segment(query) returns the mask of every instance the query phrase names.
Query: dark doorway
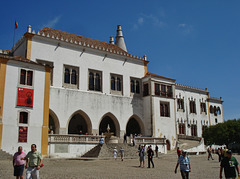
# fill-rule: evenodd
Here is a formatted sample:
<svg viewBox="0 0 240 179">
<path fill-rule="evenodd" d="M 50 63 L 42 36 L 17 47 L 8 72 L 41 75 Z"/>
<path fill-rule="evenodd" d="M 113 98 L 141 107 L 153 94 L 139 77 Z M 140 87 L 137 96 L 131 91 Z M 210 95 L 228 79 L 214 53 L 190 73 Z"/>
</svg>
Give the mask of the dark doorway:
<svg viewBox="0 0 240 179">
<path fill-rule="evenodd" d="M 88 127 L 86 122 L 83 116 L 79 114 L 75 114 L 71 119 L 69 123 L 68 130 L 68 134 L 87 134 L 88 132 Z"/>
<path fill-rule="evenodd" d="M 99 135 L 101 135 L 103 133 L 107 132 L 107 128 L 109 124 L 110 130 L 110 132 L 113 133 L 114 136 L 116 136 L 116 127 L 113 120 L 108 116 L 107 116 L 103 118 L 100 124 L 99 129 Z"/>
<path fill-rule="evenodd" d="M 131 118 L 128 122 L 127 124 L 126 131 L 127 136 L 130 136 L 130 134 L 138 134 L 136 135 L 141 134 L 141 131 L 140 126 L 136 119 L 135 118 Z"/>
</svg>

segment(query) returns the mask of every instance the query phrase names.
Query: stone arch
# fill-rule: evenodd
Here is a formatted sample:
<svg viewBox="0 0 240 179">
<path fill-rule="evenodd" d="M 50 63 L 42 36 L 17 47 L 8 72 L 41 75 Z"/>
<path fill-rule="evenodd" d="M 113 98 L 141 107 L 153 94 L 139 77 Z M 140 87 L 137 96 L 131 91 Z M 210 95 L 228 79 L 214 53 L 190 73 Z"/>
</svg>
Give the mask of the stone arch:
<svg viewBox="0 0 240 179">
<path fill-rule="evenodd" d="M 126 125 L 126 132 L 127 136 L 130 136 L 130 134 L 140 134 L 144 135 L 145 133 L 144 129 L 144 125 L 141 119 L 136 115 L 132 115 L 128 120 L 128 121 Z"/>
<path fill-rule="evenodd" d="M 79 111 L 74 112 L 70 117 L 68 121 L 67 127 L 68 131 L 68 134 L 92 134 L 92 125 L 91 121 L 89 117 L 86 113 L 81 110 L 77 110 Z"/>
<path fill-rule="evenodd" d="M 113 114 L 109 112 L 104 115 L 103 116 L 100 121 L 99 126 L 99 135 L 101 135 L 103 133 L 107 132 L 107 128 L 109 124 L 110 129 L 110 132 L 113 133 L 114 136 L 120 137 L 120 125 L 117 119 Z"/>
<path fill-rule="evenodd" d="M 59 122 L 57 115 L 55 114 L 53 110 L 49 109 L 49 127 L 48 125 L 49 129 L 49 133 L 58 134 L 59 134 L 60 125 Z"/>
</svg>

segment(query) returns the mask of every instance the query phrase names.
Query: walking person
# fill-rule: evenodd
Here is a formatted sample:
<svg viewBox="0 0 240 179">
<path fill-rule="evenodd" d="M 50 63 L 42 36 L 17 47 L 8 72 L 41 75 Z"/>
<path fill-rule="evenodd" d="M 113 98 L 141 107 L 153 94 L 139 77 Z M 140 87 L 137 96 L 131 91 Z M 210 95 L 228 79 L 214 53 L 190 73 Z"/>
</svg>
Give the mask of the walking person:
<svg viewBox="0 0 240 179">
<path fill-rule="evenodd" d="M 235 157 L 232 156 L 232 152 L 233 151 L 229 150 L 225 153 L 227 154 L 227 158 L 226 156 L 221 162 L 220 167 L 220 174 L 219 178 L 222 178 L 222 170 L 224 167 L 224 173 L 226 178 L 229 179 L 227 178 L 231 179 L 235 179 L 237 176 L 240 177 L 238 162 Z M 237 170 L 237 174 L 236 176 L 236 172 Z"/>
<path fill-rule="evenodd" d="M 212 156 L 212 150 L 210 145 L 207 150 L 208 154 L 208 161 L 210 157 L 213 161 L 214 160 Z"/>
<path fill-rule="evenodd" d="M 27 168 L 26 175 L 26 179 L 39 179 L 39 170 L 41 165 L 42 167 L 42 157 L 41 153 L 37 151 L 37 147 L 36 144 L 32 144 L 31 146 L 31 150 L 26 156 L 26 157 L 20 159 L 25 160 L 26 160 L 26 163 L 25 168 Z"/>
<path fill-rule="evenodd" d="M 177 147 L 177 151 L 178 159 L 181 155 L 181 149 L 180 151 L 179 147 Z"/>
<path fill-rule="evenodd" d="M 113 151 L 113 156 L 116 161 L 117 158 L 117 152 L 118 152 L 116 148 L 116 146 Z"/>
<path fill-rule="evenodd" d="M 135 146 L 135 137 L 136 137 L 134 133 L 133 136 L 133 140 L 132 138 L 133 146 Z"/>
<path fill-rule="evenodd" d="M 23 158 L 27 155 L 23 152 L 22 153 L 22 148 L 20 145 L 18 148 L 18 152 L 15 153 L 13 157 L 13 162 L 14 172 L 14 176 L 16 176 L 16 179 L 23 179 L 23 174 L 25 161 L 20 159 Z"/>
<path fill-rule="evenodd" d="M 178 159 L 175 169 L 175 173 L 177 173 L 177 169 L 180 164 L 180 170 L 182 178 L 183 179 L 189 179 L 189 172 L 191 172 L 191 168 L 190 161 L 189 157 L 187 156 L 187 152 L 188 151 L 184 150 L 183 149 L 182 154 Z"/>
<path fill-rule="evenodd" d="M 124 157 L 124 150 L 122 146 L 120 150 L 121 161 L 123 161 Z"/>
<path fill-rule="evenodd" d="M 158 148 L 157 144 L 155 148 L 156 158 L 158 158 Z"/>
<path fill-rule="evenodd" d="M 127 134 L 125 132 L 124 137 L 124 143 L 127 143 Z"/>
<path fill-rule="evenodd" d="M 139 157 L 140 163 L 139 167 L 143 167 L 144 168 L 145 154 L 145 152 L 144 145 L 142 145 L 139 151 Z"/>
<path fill-rule="evenodd" d="M 148 147 L 148 151 L 147 149 L 148 157 L 148 168 L 150 168 L 150 161 L 152 165 L 152 168 L 154 168 L 153 157 L 154 153 L 151 147 L 149 145 Z"/>
</svg>

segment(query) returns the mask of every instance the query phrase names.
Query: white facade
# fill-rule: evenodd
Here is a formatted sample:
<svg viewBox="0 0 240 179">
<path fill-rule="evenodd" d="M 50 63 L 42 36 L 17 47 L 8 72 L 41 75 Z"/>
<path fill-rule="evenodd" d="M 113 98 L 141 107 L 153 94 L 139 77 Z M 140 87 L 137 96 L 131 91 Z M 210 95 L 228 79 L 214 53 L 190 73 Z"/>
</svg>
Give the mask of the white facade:
<svg viewBox="0 0 240 179">
<path fill-rule="evenodd" d="M 4 91 L 4 99 L 2 113 L 2 122 L 3 126 L 2 131 L 2 145 L 1 149 L 10 153 L 10 154 L 14 154 L 17 150 L 20 145 L 22 146 L 25 152 L 30 151 L 30 144 L 37 144 L 37 149 L 41 151 L 42 132 L 43 118 L 44 99 L 45 75 L 45 68 L 42 66 L 35 64 L 35 65 L 28 63 L 17 61 L 13 59 L 9 59 L 7 63 L 6 68 L 6 73 Z M 18 94 L 18 88 L 31 89 L 34 91 L 33 102 L 33 107 L 17 106 Z M 33 71 L 33 83 L 31 86 L 25 85 L 20 84 L 20 77 L 21 69 Z M 19 138 L 19 127 L 27 127 L 27 142 L 20 142 L 18 138 Z M 26 123 L 20 121 L 20 113 L 25 112 L 29 115 Z"/>
<path fill-rule="evenodd" d="M 173 149 L 177 146 L 178 135 L 201 137 L 203 126 L 215 125 L 216 123 L 224 122 L 222 104 L 222 99 L 210 98 L 208 90 L 198 89 L 176 84 L 174 79 L 164 77 L 147 72 L 147 62 L 146 57 L 135 57 L 111 42 L 107 43 L 48 28 L 45 28 L 36 34 L 29 32 L 24 35 L 14 47 L 14 56 L 27 56 L 31 61 L 45 65 L 52 66 L 49 109 L 49 130 L 56 134 L 78 134 L 85 133 L 95 135 L 100 135 L 105 132 L 108 124 L 115 136 L 122 138 L 125 132 L 128 135 L 136 133 L 145 136 L 158 137 L 167 139 L 168 149 Z M 16 89 L 18 86 L 18 78 L 12 74 L 19 74 L 20 65 L 15 66 L 8 64 L 6 75 L 6 80 L 12 82 L 5 84 L 4 104 L 3 123 L 4 125 L 2 137 L 2 149 L 12 153 L 17 149 L 13 147 L 16 142 L 16 134 L 7 136 L 8 131 L 8 125 L 12 127 L 14 133 L 17 128 L 17 114 L 20 109 L 16 107 Z M 31 125 L 29 142 L 23 145 L 27 147 L 31 143 L 35 143 L 41 147 L 41 137 L 36 137 L 35 135 L 41 136 L 42 121 L 37 118 L 43 119 L 43 115 L 44 77 L 44 68 L 38 67 L 38 69 L 34 69 L 34 107 L 28 110 L 31 117 L 31 122 L 27 125 Z M 121 44 L 125 45 L 123 37 L 121 35 Z M 9 101 L 7 99 L 11 96 L 14 100 Z M 179 98 L 182 102 L 179 109 Z M 13 144 L 7 143 L 7 141 L 14 141 Z M 210 113 L 210 105 L 213 112 Z"/>
</svg>

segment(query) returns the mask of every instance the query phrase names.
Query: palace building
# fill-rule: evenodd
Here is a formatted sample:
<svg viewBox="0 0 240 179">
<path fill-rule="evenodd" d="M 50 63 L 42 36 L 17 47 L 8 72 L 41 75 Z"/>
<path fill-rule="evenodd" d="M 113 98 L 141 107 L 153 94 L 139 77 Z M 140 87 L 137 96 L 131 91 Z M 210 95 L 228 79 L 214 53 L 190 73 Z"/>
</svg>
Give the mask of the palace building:
<svg viewBox="0 0 240 179">
<path fill-rule="evenodd" d="M 99 136 L 106 132 L 109 126 L 110 131 L 117 139 L 121 140 L 125 133 L 129 136 L 136 134 L 144 137 L 161 138 L 166 139 L 167 149 L 175 149 L 179 137 L 196 137 L 201 138 L 204 128 L 224 121 L 223 113 L 222 98 L 211 98 L 208 89 L 200 89 L 179 84 L 173 79 L 149 72 L 147 68 L 148 61 L 146 56 L 140 57 L 128 54 L 121 27 L 117 26 L 117 34 L 115 38 L 111 37 L 109 43 L 45 27 L 35 34 L 29 25 L 28 30 L 14 46 L 12 51 L 0 51 L 0 149 L 12 154 L 17 151 L 17 147 L 20 145 L 29 150 L 32 143 L 36 143 L 43 155 L 50 155 L 49 135 L 74 136 L 83 134 L 87 136 Z"/>
</svg>

